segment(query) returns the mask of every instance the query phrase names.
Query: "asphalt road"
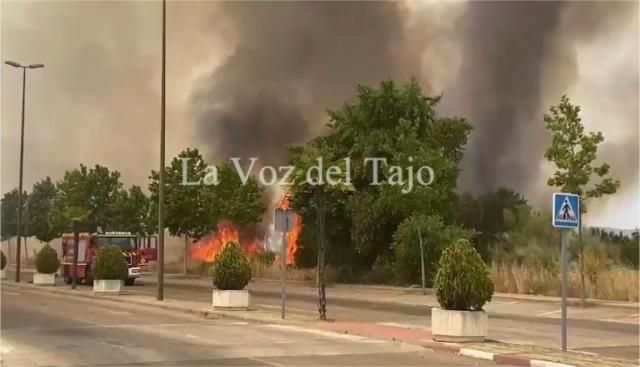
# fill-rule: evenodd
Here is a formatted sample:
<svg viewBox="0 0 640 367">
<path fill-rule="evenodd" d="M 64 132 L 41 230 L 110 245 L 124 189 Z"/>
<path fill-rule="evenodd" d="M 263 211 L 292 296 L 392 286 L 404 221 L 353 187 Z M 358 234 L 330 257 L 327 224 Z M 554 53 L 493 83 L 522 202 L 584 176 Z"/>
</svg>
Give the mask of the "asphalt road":
<svg viewBox="0 0 640 367">
<path fill-rule="evenodd" d="M 568 325 L 568 349 L 611 357 L 638 360 L 639 356 L 639 324 L 631 322 L 606 321 L 606 315 L 601 315 L 602 319 L 570 319 Z M 519 304 L 517 313 L 491 313 L 490 320 L 489 337 L 493 339 L 523 344 L 531 344 L 555 348 L 559 348 L 561 342 L 560 327 L 560 318 L 542 316 L 528 305 Z M 332 297 L 329 289 L 328 304 L 328 317 L 341 321 L 361 321 L 429 328 L 430 316 L 427 307 L 419 305 L 368 302 Z M 167 281 L 165 289 L 165 297 L 174 299 L 211 302 L 211 287 L 200 284 L 175 284 Z M 290 286 L 287 298 L 287 312 L 311 315 L 317 315 L 316 296 L 312 293 L 302 293 Z M 281 304 L 278 291 L 259 289 L 252 287 L 252 304 L 257 307 L 279 309 Z M 155 290 L 154 279 L 145 278 L 140 280 L 133 288 L 137 292 L 153 294 Z M 628 308 L 625 312 L 638 312 Z M 550 307 L 547 305 L 535 305 L 539 307 Z M 552 305 L 549 309 L 557 308 Z"/>
<path fill-rule="evenodd" d="M 640 358 L 638 310 L 633 308 L 605 307 L 593 307 L 585 309 L 572 306 L 569 311 L 568 344 L 570 350 L 580 351 L 610 357 L 628 359 L 636 361 Z M 519 344 L 529 344 L 555 348 L 560 347 L 560 329 L 559 308 L 557 304 L 545 302 L 509 301 L 509 299 L 495 301 L 487 308 L 490 315 L 489 338 Z M 371 290 L 347 289 L 346 294 L 352 293 L 353 298 L 344 298 L 345 290 L 328 289 L 328 317 L 340 321 L 362 321 L 403 326 L 415 328 L 429 328 L 430 324 L 429 308 L 422 304 L 391 303 L 364 301 L 357 292 L 366 292 L 374 294 L 382 300 L 386 293 Z M 211 282 L 205 279 L 183 279 L 173 276 L 166 276 L 165 297 L 170 299 L 196 301 L 207 303 L 211 303 Z M 316 292 L 313 287 L 296 284 L 290 284 L 288 288 L 287 305 L 287 312 L 313 316 L 317 315 Z M 261 308 L 279 310 L 280 304 L 279 286 L 276 281 L 250 284 L 253 306 Z M 137 293 L 155 295 L 155 276 L 148 274 L 136 282 L 135 286 L 126 288 Z M 32 276 L 26 272 L 22 279 L 29 280 Z M 397 295 L 390 298 L 398 300 Z M 415 294 L 411 299 L 416 300 Z"/>
<path fill-rule="evenodd" d="M 44 366 L 196 366 L 200 365 L 249 366 L 454 366 L 493 365 L 489 362 L 463 357 L 448 353 L 429 351 L 388 341 L 366 339 L 361 337 L 316 331 L 285 325 L 257 324 L 220 319 L 205 319 L 192 315 L 173 313 L 168 311 L 143 309 L 134 305 L 88 302 L 60 297 L 47 297 L 37 292 L 4 287 L 1 292 L 1 352 L 3 366 L 39 365 Z M 175 289 L 169 289 L 171 296 L 179 294 Z"/>
</svg>

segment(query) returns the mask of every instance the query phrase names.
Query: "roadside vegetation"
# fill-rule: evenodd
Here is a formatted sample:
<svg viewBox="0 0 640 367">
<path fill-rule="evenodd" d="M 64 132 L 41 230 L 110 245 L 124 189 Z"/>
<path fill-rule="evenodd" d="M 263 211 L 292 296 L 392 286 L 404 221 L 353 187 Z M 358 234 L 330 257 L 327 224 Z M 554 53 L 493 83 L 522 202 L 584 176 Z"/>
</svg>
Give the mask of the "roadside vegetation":
<svg viewBox="0 0 640 367">
<path fill-rule="evenodd" d="M 459 240 L 468 240 L 482 259 L 498 292 L 549 295 L 559 295 L 559 232 L 551 227 L 550 213 L 532 204 L 521 194 L 505 187 L 477 194 L 461 192 L 457 185 L 462 169 L 461 164 L 473 125 L 462 117 L 441 115 L 437 112 L 441 96 L 426 96 L 417 82 L 399 83 L 386 81 L 376 86 L 358 86 L 355 99 L 328 113 L 328 127 L 324 134 L 302 144 L 287 147 L 289 162 L 295 167 L 290 185 L 291 207 L 303 218 L 294 263 L 287 275 L 292 279 L 324 282 L 352 282 L 409 286 L 421 283 L 420 241 L 423 241 L 427 287 L 432 287 L 441 253 Z M 23 236 L 34 236 L 46 244 L 70 229 L 71 219 L 81 212 L 91 227 L 150 235 L 157 233 L 158 172 L 151 171 L 147 190 L 138 186 L 124 187 L 119 171 L 98 165 L 82 166 L 65 172 L 57 182 L 46 176 L 25 193 Z M 189 182 L 207 180 L 209 163 L 196 148 L 187 148 L 169 162 L 166 172 L 167 183 L 165 208 L 167 228 L 172 235 L 184 238 L 186 259 L 189 244 L 216 230 L 219 220 L 229 220 L 237 225 L 241 233 L 258 233 L 268 215 L 267 195 L 254 176 L 244 186 L 231 162 L 216 162 L 218 185 L 182 185 L 185 164 Z M 598 146 L 605 140 L 601 133 L 584 131 L 578 109 L 565 97 L 539 121 L 548 128 L 551 144 L 544 155 L 557 169 L 547 183 L 560 191 L 581 194 L 585 216 L 591 202 L 617 191 L 621 183 L 613 178 L 608 164 L 598 161 Z M 570 296 L 638 301 L 638 230 L 628 236 L 595 228 L 584 228 L 572 235 L 570 251 L 571 259 Z M 389 166 L 430 166 L 436 174 L 434 182 L 427 187 L 416 185 L 407 193 L 402 185 L 372 185 L 372 165 L 364 163 L 366 157 L 384 158 Z M 351 184 L 334 186 L 305 184 L 301 174 L 321 156 L 327 166 L 351 157 Z M 2 196 L 2 240 L 16 238 L 17 193 L 15 189 Z M 258 252 L 251 255 L 250 266 L 254 277 L 278 278 L 281 274 L 274 252 Z M 177 262 L 166 266 L 167 271 L 182 271 L 188 266 L 190 271 L 206 275 L 211 264 Z M 380 175 L 387 179 L 393 173 L 383 167 Z"/>
</svg>

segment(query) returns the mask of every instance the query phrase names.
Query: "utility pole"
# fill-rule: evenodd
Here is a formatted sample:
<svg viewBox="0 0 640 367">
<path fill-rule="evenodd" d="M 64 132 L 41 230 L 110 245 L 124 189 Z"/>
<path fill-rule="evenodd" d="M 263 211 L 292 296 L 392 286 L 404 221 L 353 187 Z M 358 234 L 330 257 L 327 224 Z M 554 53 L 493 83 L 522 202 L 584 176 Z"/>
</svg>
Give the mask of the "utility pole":
<svg viewBox="0 0 640 367">
<path fill-rule="evenodd" d="M 5 64 L 18 68 L 21 68 L 23 72 L 22 79 L 22 108 L 21 127 L 20 150 L 19 176 L 18 197 L 17 229 L 16 269 L 15 276 L 15 282 L 19 282 L 20 280 L 21 257 L 22 215 L 23 174 L 24 150 L 24 140 L 25 118 L 26 73 L 26 69 L 35 69 L 44 67 L 44 64 L 32 64 L 24 66 L 14 61 L 6 61 Z"/>
<path fill-rule="evenodd" d="M 164 300 L 164 212 L 164 208 L 165 162 L 165 111 L 166 57 L 166 0 L 162 0 L 162 47 L 161 86 L 161 116 L 160 139 L 160 160 L 159 183 L 158 223 L 158 258 L 157 281 L 157 300 Z"/>
</svg>

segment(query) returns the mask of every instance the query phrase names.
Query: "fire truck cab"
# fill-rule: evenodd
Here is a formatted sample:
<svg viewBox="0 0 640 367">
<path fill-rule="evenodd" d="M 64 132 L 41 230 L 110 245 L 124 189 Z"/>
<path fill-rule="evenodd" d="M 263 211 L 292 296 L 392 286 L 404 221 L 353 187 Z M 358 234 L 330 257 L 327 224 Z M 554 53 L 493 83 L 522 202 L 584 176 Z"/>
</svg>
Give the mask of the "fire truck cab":
<svg viewBox="0 0 640 367">
<path fill-rule="evenodd" d="M 86 284 L 92 284 L 94 279 L 92 274 L 91 265 L 95 259 L 100 248 L 109 245 L 114 245 L 120 248 L 127 262 L 128 268 L 128 277 L 125 281 L 125 285 L 133 285 L 136 279 L 140 277 L 140 266 L 145 266 L 150 261 L 155 260 L 155 249 L 139 249 L 139 237 L 128 232 L 118 232 L 90 233 L 86 232 L 84 233 L 79 233 L 78 248 L 78 255 L 76 276 L 78 282 L 82 281 Z M 74 247 L 75 238 L 73 233 L 67 233 L 62 235 L 62 253 L 61 270 L 65 283 L 71 284 L 73 275 Z"/>
</svg>

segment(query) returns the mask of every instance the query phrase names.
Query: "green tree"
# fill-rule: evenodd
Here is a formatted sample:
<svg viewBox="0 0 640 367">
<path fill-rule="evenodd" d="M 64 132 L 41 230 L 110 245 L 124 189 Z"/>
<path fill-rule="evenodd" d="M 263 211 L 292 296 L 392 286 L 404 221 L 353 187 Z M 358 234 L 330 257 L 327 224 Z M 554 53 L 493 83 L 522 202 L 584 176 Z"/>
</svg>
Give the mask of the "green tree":
<svg viewBox="0 0 640 367">
<path fill-rule="evenodd" d="M 30 232 L 39 240 L 43 242 L 48 243 L 58 235 L 51 221 L 50 215 L 57 192 L 55 185 L 49 177 L 33 184 L 32 193 L 29 197 L 28 204 L 28 216 Z"/>
<path fill-rule="evenodd" d="M 80 168 L 65 172 L 63 179 L 56 184 L 57 194 L 53 203 L 52 214 L 53 224 L 58 234 L 71 229 L 73 217 L 81 214 L 85 219 L 85 223 L 89 230 L 93 231 L 100 227 L 104 230 L 111 228 L 114 215 L 114 206 L 122 187 L 119 171 L 111 171 L 106 167 L 97 165 L 90 169 L 80 164 Z"/>
<path fill-rule="evenodd" d="M 332 155 L 326 144 L 325 138 L 319 137 L 302 147 L 292 148 L 294 155 L 293 161 L 294 169 L 291 175 L 287 189 L 291 191 L 294 197 L 293 209 L 305 209 L 314 211 L 315 224 L 314 222 L 317 253 L 317 265 L 318 307 L 320 320 L 326 320 L 326 313 L 325 254 L 327 246 L 326 227 L 325 219 L 328 212 L 331 212 L 338 198 L 348 192 L 353 191 L 353 186 L 347 179 L 347 171 L 344 161 L 337 161 L 336 157 Z M 319 167 L 319 160 L 323 161 L 327 166 L 339 167 L 339 172 L 330 176 L 334 183 L 330 185 L 324 172 L 320 171 L 313 174 L 312 167 Z M 294 201 L 297 196 L 298 200 Z"/>
<path fill-rule="evenodd" d="M 209 186 L 204 193 L 209 215 L 210 217 L 230 220 L 239 226 L 243 227 L 260 222 L 263 215 L 266 210 L 266 206 L 263 189 L 254 177 L 248 177 L 244 184 L 232 162 L 225 162 L 217 166 L 219 182 L 217 185 Z"/>
<path fill-rule="evenodd" d="M 415 214 L 403 221 L 398 227 L 394 234 L 393 248 L 395 256 L 395 273 L 400 284 L 419 284 L 421 280 L 420 236 L 422 238 L 425 263 L 425 273 L 428 286 L 431 282 L 437 270 L 437 264 L 442 251 L 451 244 L 460 239 L 469 239 L 473 231 L 465 230 L 456 225 L 445 225 L 441 218 L 436 215 Z"/>
<path fill-rule="evenodd" d="M 1 230 L 2 240 L 9 240 L 17 235 L 17 221 L 18 199 L 18 189 L 14 189 L 6 193 L 5 193 L 1 201 Z"/>
<path fill-rule="evenodd" d="M 609 176 L 610 166 L 606 163 L 595 165 L 598 146 L 605 140 L 601 132 L 592 132 L 586 133 L 580 117 L 580 106 L 572 105 L 567 95 L 562 95 L 560 105 L 550 107 L 550 113 L 543 115 L 547 130 L 551 133 L 552 140 L 551 145 L 545 152 L 545 158 L 556 165 L 557 169 L 548 181 L 549 186 L 558 187 L 564 192 L 580 195 L 582 213 L 587 213 L 587 199 L 615 193 L 620 185 L 620 181 Z M 585 281 L 582 236 L 582 223 L 579 225 L 579 242 L 582 304 L 584 305 L 585 291 Z M 594 178 L 599 181 L 594 183 Z"/>
<path fill-rule="evenodd" d="M 18 202 L 18 192 L 17 187 L 3 195 L 1 206 L 0 230 L 2 239 L 10 241 L 11 238 L 17 236 L 17 224 Z M 29 194 L 24 190 L 22 197 L 22 208 L 21 237 L 25 238 L 24 243 L 24 254 L 27 259 L 29 258 L 26 237 L 30 236 L 28 204 L 29 198 Z"/>
<path fill-rule="evenodd" d="M 148 221 L 149 207 L 149 201 L 140 187 L 134 185 L 128 190 L 120 190 L 114 204 L 113 216 L 111 228 L 121 231 L 127 231 L 136 234 L 146 234 L 146 226 Z"/>
<path fill-rule="evenodd" d="M 435 109 L 440 97 L 426 97 L 416 81 L 412 81 L 401 85 L 388 80 L 377 86 L 357 86 L 358 93 L 355 101 L 329 113 L 330 121 L 328 134 L 307 144 L 322 148 L 325 168 L 332 161 L 340 161 L 346 157 L 350 158 L 351 181 L 354 190 L 348 193 L 332 192 L 332 200 L 324 214 L 323 221 L 332 225 L 326 225 L 326 238 L 333 245 L 327 248 L 329 257 L 341 265 L 369 269 L 375 261 L 390 263 L 394 254 L 391 245 L 394 233 L 401 222 L 414 213 L 439 214 L 447 224 L 455 219 L 456 184 L 463 152 L 471 127 L 465 119 L 437 116 Z M 302 214 L 304 226 L 301 238 L 307 242 L 310 238 L 309 233 L 315 232 L 316 210 L 305 210 L 313 207 L 313 195 L 294 193 L 293 198 L 294 208 Z M 413 168 L 414 174 L 421 166 L 430 166 L 437 176 L 429 186 L 422 186 L 408 176 L 408 167 Z M 399 173 L 390 166 L 402 167 L 406 169 L 402 172 L 405 185 L 398 185 Z M 374 177 L 374 163 L 366 158 L 378 158 L 378 183 Z M 310 248 L 314 245 L 304 241 L 301 259 Z M 294 157 L 307 149 L 303 146 L 292 150 Z M 356 273 L 360 269 L 350 269 Z"/>
<path fill-rule="evenodd" d="M 331 113 L 332 143 L 336 156 L 351 157 L 352 161 L 353 183 L 357 191 L 350 199 L 349 206 L 352 222 L 351 237 L 357 249 L 373 261 L 380 255 L 389 257 L 392 253 L 388 245 L 393 241 L 392 235 L 399 224 L 414 212 L 441 215 L 445 221 L 451 221 L 456 193 L 456 182 L 460 169 L 459 165 L 471 126 L 464 119 L 437 116 L 435 110 L 440 97 L 425 97 L 416 80 L 400 86 L 392 81 L 385 81 L 378 88 L 359 86 L 357 101 Z M 402 186 L 384 183 L 394 181 L 394 172 L 390 166 L 413 167 L 430 166 L 438 177 L 427 187 L 416 184 L 411 191 L 409 185 Z M 375 185 L 373 163 L 364 161 L 368 156 L 385 159 L 386 163 L 378 174 L 381 185 Z M 405 180 L 409 182 L 405 171 Z"/>
<path fill-rule="evenodd" d="M 185 241 L 184 247 L 183 272 L 186 273 L 188 265 L 189 238 L 197 238 L 213 230 L 218 218 L 211 216 L 211 208 L 206 205 L 204 192 L 207 190 L 204 182 L 207 166 L 198 149 L 187 148 L 174 157 L 169 165 L 165 170 L 165 201 L 164 205 L 165 225 L 171 235 L 184 237 Z M 152 170 L 150 188 L 151 194 L 151 201 L 158 203 L 159 173 Z M 157 205 L 153 206 L 157 214 Z"/>
</svg>

